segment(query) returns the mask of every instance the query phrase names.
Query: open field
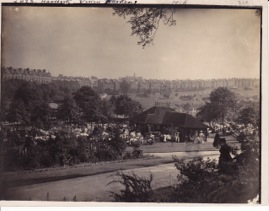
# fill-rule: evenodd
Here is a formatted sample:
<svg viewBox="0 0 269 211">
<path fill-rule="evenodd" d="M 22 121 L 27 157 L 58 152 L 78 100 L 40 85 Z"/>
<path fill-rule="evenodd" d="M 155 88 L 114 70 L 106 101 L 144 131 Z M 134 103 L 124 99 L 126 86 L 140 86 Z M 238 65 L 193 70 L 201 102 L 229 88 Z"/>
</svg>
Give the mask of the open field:
<svg viewBox="0 0 269 211">
<path fill-rule="evenodd" d="M 169 98 L 165 98 L 164 96 L 159 93 L 151 94 L 147 96 L 149 97 L 142 97 L 140 96 L 136 93 L 129 93 L 128 96 L 137 101 L 141 103 L 142 106 L 145 110 L 153 106 L 154 106 L 155 102 L 165 103 L 169 102 L 172 108 L 174 108 L 178 110 L 182 109 L 183 105 L 187 103 L 191 104 L 194 108 L 198 108 L 205 103 L 205 99 L 208 99 L 210 94 L 214 89 L 212 88 L 213 89 L 209 89 L 190 91 L 181 91 L 177 92 L 173 91 L 170 93 Z M 234 89 L 231 91 L 235 92 L 239 99 L 243 100 L 248 100 L 252 99 L 253 100 L 258 101 L 259 97 L 259 88 L 257 87 L 258 88 L 244 89 L 242 88 L 238 89 Z M 179 98 L 183 96 L 189 96 L 194 97 L 190 100 L 183 100 Z M 102 97 L 103 95 L 108 100 L 110 99 L 111 95 L 106 94 L 102 93 Z"/>
</svg>

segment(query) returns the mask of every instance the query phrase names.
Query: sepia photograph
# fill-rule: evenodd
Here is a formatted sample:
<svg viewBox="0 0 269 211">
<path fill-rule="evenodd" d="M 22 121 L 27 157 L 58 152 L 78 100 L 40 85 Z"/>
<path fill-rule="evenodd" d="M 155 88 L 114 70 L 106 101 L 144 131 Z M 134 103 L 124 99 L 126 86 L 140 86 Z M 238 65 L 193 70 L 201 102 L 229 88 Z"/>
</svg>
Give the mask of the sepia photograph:
<svg viewBox="0 0 269 211">
<path fill-rule="evenodd" d="M 264 142 L 262 134 L 262 44 L 263 7 L 243 6 L 188 5 L 186 1 L 179 4 L 141 4 L 131 1 L 124 4 L 112 4 L 108 1 L 101 5 L 29 4 L 2 3 L 1 22 L 1 139 L 1 160 L 0 201 L 94 202 L 163 203 L 180 205 L 184 203 L 224 204 L 262 204 L 262 147 Z"/>
</svg>

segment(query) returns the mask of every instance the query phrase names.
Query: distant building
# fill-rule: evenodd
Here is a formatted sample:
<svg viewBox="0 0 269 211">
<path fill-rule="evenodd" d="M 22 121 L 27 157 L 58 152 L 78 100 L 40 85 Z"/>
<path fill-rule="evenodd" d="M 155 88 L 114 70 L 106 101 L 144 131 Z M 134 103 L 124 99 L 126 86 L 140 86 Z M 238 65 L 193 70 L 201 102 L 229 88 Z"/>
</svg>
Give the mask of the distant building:
<svg viewBox="0 0 269 211">
<path fill-rule="evenodd" d="M 95 76 L 85 77 L 81 77 L 65 76 L 61 74 L 56 77 L 51 76 L 51 74 L 45 70 L 36 69 L 22 68 L 2 67 L 2 80 L 5 81 L 11 79 L 17 79 L 36 82 L 39 83 L 48 83 L 53 82 L 63 84 L 67 82 L 70 85 L 74 87 L 90 86 L 96 91 L 102 92 L 106 90 L 116 92 L 120 90 L 120 85 L 122 81 L 126 81 L 129 85 L 129 92 L 134 93 L 144 93 L 145 91 L 149 91 L 152 93 L 158 92 L 164 94 L 173 91 L 177 92 L 182 91 L 192 91 L 206 89 L 214 89 L 218 87 L 227 87 L 231 89 L 246 89 L 259 88 L 260 84 L 260 79 L 233 78 L 227 79 L 222 79 L 192 80 L 188 79 L 184 80 L 166 80 L 148 79 L 144 79 L 141 77 L 137 77 L 136 75 L 123 77 L 116 79 L 99 79 Z"/>
<path fill-rule="evenodd" d="M 68 82 L 69 84 L 73 84 L 73 86 L 80 88 L 80 87 L 85 86 L 92 86 L 92 84 L 90 78 L 82 77 L 65 76 L 61 74 L 60 73 L 57 77 L 53 77 L 52 80 L 55 82 L 60 82 L 58 83 L 64 82 Z"/>
<path fill-rule="evenodd" d="M 31 81 L 39 83 L 50 83 L 52 80 L 51 74 L 44 69 L 43 70 L 37 69 L 28 69 L 30 68 L 23 69 L 21 68 L 15 69 L 11 67 L 2 67 L 2 77 L 3 81 L 9 80 L 12 79 L 18 79 L 22 80 Z"/>
</svg>

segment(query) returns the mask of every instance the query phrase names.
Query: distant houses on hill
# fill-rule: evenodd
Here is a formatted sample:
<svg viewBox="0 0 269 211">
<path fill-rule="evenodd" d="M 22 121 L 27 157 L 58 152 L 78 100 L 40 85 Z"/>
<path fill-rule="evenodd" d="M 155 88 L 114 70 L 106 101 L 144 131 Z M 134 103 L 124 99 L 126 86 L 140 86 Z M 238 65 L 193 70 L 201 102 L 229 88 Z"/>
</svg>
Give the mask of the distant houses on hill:
<svg viewBox="0 0 269 211">
<path fill-rule="evenodd" d="M 17 79 L 29 81 L 34 81 L 40 83 L 49 83 L 52 81 L 52 77 L 50 73 L 43 69 L 44 70 L 38 69 L 28 69 L 30 68 L 23 69 L 21 68 L 15 69 L 11 67 L 6 67 L 8 68 L 2 67 L 2 80 Z"/>
<path fill-rule="evenodd" d="M 61 74 L 57 77 L 51 76 L 51 74 L 45 70 L 36 69 L 32 69 L 26 68 L 27 69 L 18 68 L 18 69 L 10 67 L 2 67 L 2 80 L 5 81 L 11 79 L 17 79 L 29 81 L 33 81 L 39 83 L 48 83 L 52 82 L 63 83 L 67 83 L 73 86 L 79 87 L 86 86 L 91 86 L 95 91 L 100 92 L 121 92 L 122 87 L 121 84 L 126 82 L 129 86 L 124 88 L 130 93 L 142 93 L 149 92 L 154 93 L 158 92 L 164 94 L 168 92 L 175 91 L 192 91 L 212 88 L 216 88 L 221 86 L 235 89 L 240 88 L 258 88 L 260 85 L 259 79 L 249 79 L 241 78 L 221 79 L 199 80 L 168 80 L 146 79 L 141 78 L 143 77 L 132 76 L 128 76 L 116 79 L 99 79 L 93 76 L 89 77 L 81 77 L 65 76 Z"/>
</svg>

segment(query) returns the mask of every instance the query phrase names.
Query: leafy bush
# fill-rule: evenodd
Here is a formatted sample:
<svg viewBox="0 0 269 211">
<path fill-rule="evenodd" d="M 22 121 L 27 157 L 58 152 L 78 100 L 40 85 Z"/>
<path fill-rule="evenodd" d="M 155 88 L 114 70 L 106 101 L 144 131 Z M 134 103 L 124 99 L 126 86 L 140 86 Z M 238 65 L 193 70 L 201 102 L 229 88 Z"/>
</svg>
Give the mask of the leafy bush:
<svg viewBox="0 0 269 211">
<path fill-rule="evenodd" d="M 139 158 L 143 157 L 143 150 L 140 149 L 140 146 L 133 146 L 133 150 L 131 154 L 132 156 L 132 158 Z"/>
<path fill-rule="evenodd" d="M 210 193 L 215 190 L 219 187 L 223 186 L 226 178 L 220 178 L 216 170 L 216 162 L 209 160 L 203 160 L 201 157 L 197 160 L 193 160 L 187 163 L 183 163 L 179 159 L 174 158 L 176 167 L 180 172 L 177 178 L 179 183 L 175 186 L 173 190 L 173 194 L 171 194 L 171 202 L 177 202 L 202 203 L 217 202 L 211 197 Z"/>
<path fill-rule="evenodd" d="M 78 143 L 74 134 L 68 132 L 63 130 L 62 130 L 57 133 L 56 134 L 56 138 L 54 139 L 51 138 L 48 143 L 49 144 L 49 148 L 48 150 L 50 154 L 53 158 L 55 162 L 55 164 L 57 164 L 61 166 L 67 165 L 71 165 L 75 164 L 76 156 L 77 158 L 79 153 L 78 153 L 77 149 Z"/>
<path fill-rule="evenodd" d="M 125 190 L 121 190 L 120 194 L 112 193 L 112 195 L 116 201 L 123 201 L 127 202 L 134 201 L 138 202 L 140 201 L 173 202 L 196 203 L 246 203 L 255 198 L 259 198 L 260 188 L 259 190 L 260 178 L 260 143 L 257 131 L 243 130 L 242 132 L 245 138 L 241 142 L 241 153 L 235 155 L 234 159 L 230 162 L 225 162 L 222 166 L 218 166 L 216 161 L 214 160 L 199 158 L 186 163 L 174 157 L 175 165 L 179 172 L 178 177 L 177 175 L 178 183 L 173 187 L 168 186 L 161 190 L 157 190 L 156 193 L 144 196 L 145 192 L 147 193 L 147 189 L 140 187 L 144 180 L 133 173 L 132 175 L 128 175 L 121 173 L 117 173 L 118 179 L 111 182 L 112 183 L 117 182 L 125 186 Z M 151 176 L 148 183 L 147 184 L 151 184 L 152 176 Z M 139 149 L 139 145 L 137 145 L 135 149 Z M 128 156 L 133 156 L 131 152 Z M 149 185 L 151 194 L 152 189 Z M 163 192 L 167 194 L 159 194 Z"/>
<path fill-rule="evenodd" d="M 132 159 L 132 153 L 130 152 L 126 152 L 123 157 L 123 159 Z"/>
<path fill-rule="evenodd" d="M 131 145 L 133 149 L 132 150 L 131 152 L 127 152 L 125 153 L 123 158 L 126 159 L 135 159 L 144 157 L 143 150 L 140 149 L 140 142 L 138 141 L 134 142 L 132 142 L 132 145 Z"/>
<path fill-rule="evenodd" d="M 254 142 L 252 143 L 248 143 L 248 147 L 242 147 L 242 152 L 235 158 L 233 162 L 227 162 L 224 167 L 220 170 L 216 168 L 216 162 L 208 159 L 204 160 L 201 158 L 192 161 L 188 163 L 183 163 L 177 159 L 175 159 L 176 168 L 181 172 L 178 176 L 178 184 L 175 186 L 171 195 L 170 201 L 175 202 L 204 203 L 247 203 L 247 201 L 252 199 L 259 195 L 259 161 L 258 144 Z"/>
<path fill-rule="evenodd" d="M 259 140 L 257 128 L 256 128 L 251 124 L 247 124 L 246 126 L 242 126 L 235 129 L 234 135 L 238 142 L 243 143 L 243 144 L 250 141 L 257 140 L 257 141 Z"/>
<path fill-rule="evenodd" d="M 149 178 L 141 177 L 138 176 L 132 172 L 131 174 L 125 174 L 121 172 L 117 172 L 114 176 L 118 177 L 116 179 L 114 178 L 112 182 L 108 183 L 110 184 L 114 183 L 118 183 L 122 184 L 125 188 L 125 189 L 120 191 L 120 195 L 119 193 L 111 192 L 111 196 L 118 202 L 149 202 L 152 200 L 153 192 L 151 187 L 151 183 L 153 179 L 153 177 L 151 173 L 150 172 Z"/>
<path fill-rule="evenodd" d="M 94 150 L 95 143 L 91 140 L 86 139 L 78 138 L 78 144 L 77 148 L 78 154 L 78 158 L 80 162 L 95 162 L 96 160 L 95 155 L 94 157 L 95 148 Z"/>
<path fill-rule="evenodd" d="M 112 137 L 106 138 L 102 140 L 100 140 L 96 143 L 97 145 L 97 149 L 95 155 L 99 161 L 105 161 L 116 160 L 122 158 L 123 158 L 124 153 L 126 148 L 126 143 L 119 135 L 119 131 L 117 130 L 112 134 L 114 134 Z"/>
<path fill-rule="evenodd" d="M 112 131 L 112 136 L 102 139 L 99 133 L 98 135 L 91 137 L 76 137 L 74 133 L 70 132 L 70 128 L 61 127 L 61 130 L 55 131 L 53 136 L 51 136 L 46 140 L 33 138 L 37 135 L 38 130 L 32 130 L 28 132 L 26 137 L 26 132 L 15 131 L 9 132 L 4 148 L 4 163 L 6 171 L 10 171 L 24 169 L 33 169 L 77 164 L 82 162 L 86 162 L 109 161 L 123 158 L 124 152 L 125 154 L 126 145 L 125 141 L 119 137 L 119 130 Z"/>
</svg>

